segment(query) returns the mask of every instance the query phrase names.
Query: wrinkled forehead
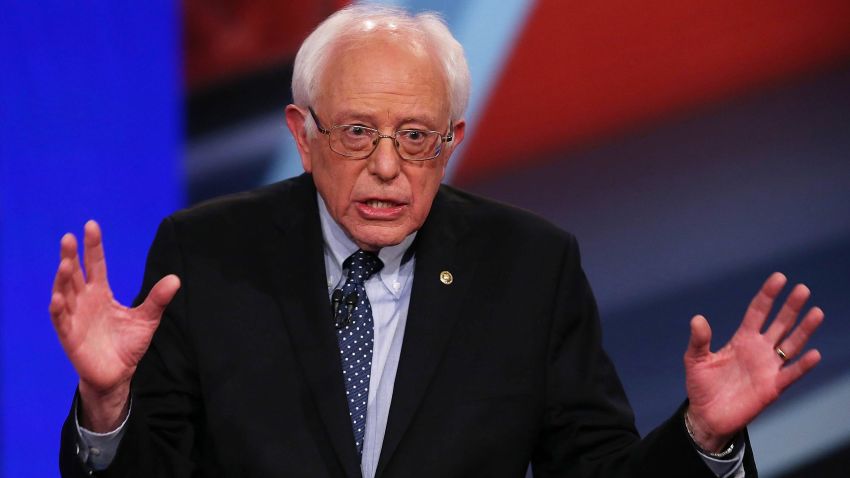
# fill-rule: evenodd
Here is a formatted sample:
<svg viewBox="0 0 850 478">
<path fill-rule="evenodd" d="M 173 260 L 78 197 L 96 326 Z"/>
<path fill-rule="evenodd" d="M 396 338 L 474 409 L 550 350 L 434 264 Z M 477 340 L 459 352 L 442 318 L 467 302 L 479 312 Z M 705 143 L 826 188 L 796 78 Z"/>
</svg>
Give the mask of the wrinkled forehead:
<svg viewBox="0 0 850 478">
<path fill-rule="evenodd" d="M 341 58 L 351 55 L 356 52 L 365 52 L 367 56 L 376 56 L 389 51 L 402 52 L 406 57 L 433 62 L 435 66 L 439 67 L 436 53 L 425 37 L 411 32 L 380 30 L 344 35 L 336 39 L 328 45 L 328 51 L 323 71 L 327 71 L 334 63 L 338 63 Z"/>
</svg>

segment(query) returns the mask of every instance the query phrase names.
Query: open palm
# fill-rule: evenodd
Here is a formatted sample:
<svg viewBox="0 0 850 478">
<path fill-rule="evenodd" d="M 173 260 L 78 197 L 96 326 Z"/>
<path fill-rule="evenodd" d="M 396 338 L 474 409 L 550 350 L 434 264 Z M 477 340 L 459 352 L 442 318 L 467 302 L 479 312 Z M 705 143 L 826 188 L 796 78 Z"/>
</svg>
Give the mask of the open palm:
<svg viewBox="0 0 850 478">
<path fill-rule="evenodd" d="M 750 304 L 741 324 L 729 343 L 713 354 L 710 350 L 711 330 L 705 317 L 695 316 L 691 322 L 691 339 L 684 358 L 687 391 L 690 402 L 688 412 L 697 439 L 704 437 L 707 443 L 699 443 L 709 450 L 716 449 L 742 429 L 779 396 L 781 392 L 801 377 L 818 363 L 821 354 L 816 350 L 810 350 L 794 362 L 787 362 L 800 355 L 807 341 L 823 320 L 823 311 L 816 307 L 811 308 L 801 322 L 795 327 L 799 315 L 810 295 L 809 289 L 802 285 L 796 285 L 770 325 L 762 332 L 774 302 L 787 280 L 782 274 L 776 273 L 770 276 Z"/>
<path fill-rule="evenodd" d="M 60 341 L 66 353 L 79 375 L 81 394 L 85 390 L 97 395 L 105 395 L 121 388 L 129 390 L 129 383 L 138 363 L 148 347 L 161 318 L 164 309 L 173 297 L 180 285 L 179 279 L 173 275 L 166 276 L 155 285 L 144 302 L 136 308 L 126 307 L 115 301 L 107 279 L 107 271 L 100 228 L 93 220 L 85 225 L 84 249 L 85 273 L 84 277 L 77 252 L 77 242 L 73 234 L 66 234 L 61 241 L 60 263 L 55 280 L 49 310 Z"/>
</svg>

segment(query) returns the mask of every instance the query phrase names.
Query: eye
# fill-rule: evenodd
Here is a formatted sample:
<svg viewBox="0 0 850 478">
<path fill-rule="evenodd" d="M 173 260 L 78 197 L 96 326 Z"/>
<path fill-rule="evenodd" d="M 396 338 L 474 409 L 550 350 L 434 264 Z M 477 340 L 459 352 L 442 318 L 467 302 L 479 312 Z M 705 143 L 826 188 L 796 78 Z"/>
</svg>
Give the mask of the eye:
<svg viewBox="0 0 850 478">
<path fill-rule="evenodd" d="M 403 139 L 408 141 L 417 142 L 421 141 L 426 137 L 425 132 L 418 130 L 404 130 L 402 135 Z"/>
<path fill-rule="evenodd" d="M 371 148 L 373 143 L 372 139 L 375 134 L 375 130 L 362 125 L 353 124 L 351 125 L 342 125 L 335 127 L 330 137 L 332 148 L 336 148 L 335 151 L 345 154 L 352 153 L 359 153 L 367 150 Z"/>
<path fill-rule="evenodd" d="M 358 125 L 351 125 L 348 129 L 349 134 L 353 135 L 354 136 L 361 136 L 367 134 L 365 127 Z"/>
<path fill-rule="evenodd" d="M 339 127 L 342 137 L 349 141 L 362 140 L 367 140 L 374 136 L 375 132 L 373 129 L 362 125 L 343 125 Z"/>
</svg>

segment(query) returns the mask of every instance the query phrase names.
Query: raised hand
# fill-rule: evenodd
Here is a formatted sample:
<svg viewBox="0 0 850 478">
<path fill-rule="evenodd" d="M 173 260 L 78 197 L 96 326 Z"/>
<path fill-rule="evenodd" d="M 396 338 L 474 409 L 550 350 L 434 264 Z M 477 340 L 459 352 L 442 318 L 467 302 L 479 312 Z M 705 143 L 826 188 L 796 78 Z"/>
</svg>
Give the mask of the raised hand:
<svg viewBox="0 0 850 478">
<path fill-rule="evenodd" d="M 60 262 L 56 275 L 49 309 L 51 318 L 62 346 L 80 377 L 79 388 L 82 404 L 82 425 L 94 431 L 105 432 L 116 428 L 126 413 L 130 381 L 138 363 L 147 349 L 165 308 L 180 287 L 180 280 L 172 274 L 162 278 L 152 289 L 143 303 L 134 309 L 126 307 L 116 301 L 109 286 L 101 232 L 96 222 L 88 221 L 85 226 L 84 249 L 85 275 L 82 270 L 77 251 L 77 239 L 70 233 L 62 237 L 60 244 Z"/>
<path fill-rule="evenodd" d="M 812 307 L 796 327 L 797 319 L 810 295 L 809 289 L 801 284 L 794 287 L 784 304 L 766 330 L 762 331 L 776 298 L 786 283 L 785 275 L 774 273 L 766 281 L 749 306 L 740 326 L 730 341 L 717 352 L 710 352 L 711 329 L 705 318 L 697 314 L 691 321 L 691 337 L 684 359 L 686 374 L 686 386 L 689 399 L 688 419 L 698 445 L 708 451 L 718 451 L 786 389 L 815 366 L 821 357 L 817 349 L 802 353 L 809 338 L 822 322 L 824 315 L 820 308 Z"/>
</svg>

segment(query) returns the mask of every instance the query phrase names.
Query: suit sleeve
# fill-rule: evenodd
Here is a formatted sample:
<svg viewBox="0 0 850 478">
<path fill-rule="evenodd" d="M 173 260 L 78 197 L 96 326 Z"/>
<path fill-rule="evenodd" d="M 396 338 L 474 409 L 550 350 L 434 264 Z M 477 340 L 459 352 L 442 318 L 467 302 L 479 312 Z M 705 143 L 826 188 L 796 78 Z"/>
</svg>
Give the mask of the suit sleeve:
<svg viewBox="0 0 850 478">
<path fill-rule="evenodd" d="M 714 474 L 705 464 L 694 448 L 684 428 L 681 408 L 642 440 L 635 429 L 633 413 L 612 363 L 602 347 L 601 332 L 596 303 L 580 263 L 578 245 L 571 239 L 563 258 L 559 292 L 556 297 L 547 353 L 546 394 L 543 430 L 534 454 L 532 465 L 535 478 L 570 476 L 586 478 L 625 477 L 630 478 L 679 476 L 714 478 Z M 749 445 L 744 460 L 747 478 L 757 477 Z"/>
<path fill-rule="evenodd" d="M 157 281 L 171 272 L 181 278 L 183 285 L 167 309 L 147 351 L 135 372 L 131 387 L 133 410 L 126 424 L 126 430 L 113 461 L 105 471 L 93 472 L 76 455 L 78 435 L 76 431 L 73 408 L 63 427 L 60 448 L 60 469 L 64 477 L 101 476 L 105 477 L 190 476 L 197 470 L 193 457 L 197 452 L 196 440 L 203 428 L 203 418 L 196 367 L 192 344 L 186 334 L 187 297 L 191 292 L 191 285 L 185 280 L 182 256 L 172 220 L 167 218 L 161 224 L 148 256 L 142 289 L 135 303 L 140 303 Z"/>
</svg>

